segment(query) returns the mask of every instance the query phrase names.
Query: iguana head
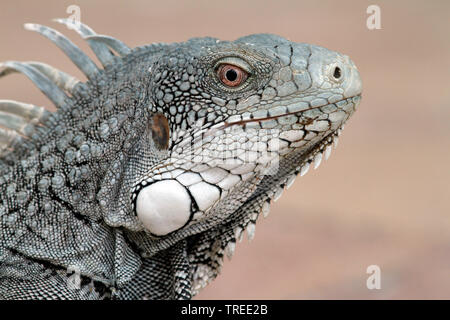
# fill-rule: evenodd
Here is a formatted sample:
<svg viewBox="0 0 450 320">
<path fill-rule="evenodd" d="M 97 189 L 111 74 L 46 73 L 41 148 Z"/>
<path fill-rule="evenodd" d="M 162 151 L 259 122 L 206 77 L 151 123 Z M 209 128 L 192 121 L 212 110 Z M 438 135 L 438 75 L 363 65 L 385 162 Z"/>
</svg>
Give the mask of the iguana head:
<svg viewBox="0 0 450 320">
<path fill-rule="evenodd" d="M 215 229 L 220 234 L 231 232 L 229 251 L 234 249 L 233 238 L 246 228 L 253 238 L 255 220 L 261 210 L 267 210 L 271 198 L 277 197 L 283 188 L 290 185 L 297 174 L 305 174 L 310 165 L 317 167 L 323 157 L 328 158 L 332 144 L 337 138 L 343 125 L 359 104 L 362 86 L 357 68 L 347 56 L 313 45 L 291 42 L 276 35 L 260 34 L 244 37 L 232 42 L 210 39 L 196 39 L 168 48 L 149 68 L 151 101 L 149 125 L 155 147 L 161 151 L 161 157 L 157 163 L 131 176 L 132 185 L 125 195 L 131 200 L 132 212 L 158 249 L 167 247 L 179 240 Z M 145 168 L 146 158 L 139 157 L 140 168 Z M 219 242 L 217 255 L 227 241 Z"/>
<path fill-rule="evenodd" d="M 134 211 L 143 228 L 158 241 L 165 239 L 182 237 L 205 230 L 227 218 L 247 201 L 266 177 L 272 176 L 273 184 L 260 186 L 267 192 L 278 189 L 293 174 L 306 171 L 311 162 L 319 163 L 323 153 L 328 156 L 333 142 L 343 124 L 354 111 L 360 99 L 361 81 L 356 67 L 348 57 L 317 46 L 292 42 L 274 35 L 261 34 L 246 37 L 230 42 L 213 39 L 194 39 L 167 49 L 149 68 L 151 103 L 149 124 L 155 145 L 163 154 L 158 163 L 137 174 L 133 173 L 134 179 L 130 192 Z"/>
<path fill-rule="evenodd" d="M 151 257 L 170 248 L 182 240 L 187 242 L 185 254 L 192 267 L 185 271 L 192 275 L 195 292 L 217 275 L 224 253 L 231 255 L 244 230 L 253 238 L 256 219 L 260 213 L 267 214 L 270 200 L 279 197 L 284 187 L 289 187 L 297 175 L 304 175 L 311 166 L 318 167 L 323 157 L 327 158 L 344 124 L 360 102 L 362 83 L 356 67 L 347 56 L 314 45 L 292 42 L 278 36 L 266 34 L 251 35 L 232 41 L 222 41 L 211 38 L 196 38 L 183 43 L 156 45 L 130 49 L 119 41 L 109 37 L 96 35 L 84 25 L 79 24 L 74 28 L 88 39 L 90 45 L 104 65 L 104 71 L 97 68 L 72 48 L 66 52 L 79 54 L 70 56 L 90 79 L 86 84 L 66 79 L 61 74 L 41 66 L 40 71 L 70 93 L 72 98 L 64 96 L 54 88 L 41 88 L 60 108 L 61 120 L 87 132 L 73 148 L 73 160 L 82 164 L 74 193 L 95 190 L 95 197 L 79 197 L 73 207 L 87 216 L 100 216 L 108 226 L 123 228 L 142 256 Z M 65 43 L 59 35 L 47 28 L 32 26 L 64 49 Z M 11 63 L 6 66 L 26 73 L 26 68 Z M 120 54 L 113 57 L 108 47 Z M 69 25 L 70 21 L 59 21 Z"/>
</svg>

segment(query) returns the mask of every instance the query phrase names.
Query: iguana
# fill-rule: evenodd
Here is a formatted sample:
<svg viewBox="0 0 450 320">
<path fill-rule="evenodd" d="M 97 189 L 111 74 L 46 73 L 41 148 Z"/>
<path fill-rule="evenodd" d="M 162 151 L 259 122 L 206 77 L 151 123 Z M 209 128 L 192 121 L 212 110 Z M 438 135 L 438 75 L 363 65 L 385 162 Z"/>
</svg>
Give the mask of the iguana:
<svg viewBox="0 0 450 320">
<path fill-rule="evenodd" d="M 182 43 L 152 44 L 132 49 L 113 37 L 97 34 L 85 24 L 68 19 L 57 19 L 63 24 L 78 32 L 87 42 L 103 66 L 98 66 L 65 36 L 53 29 L 38 24 L 26 24 L 25 28 L 40 33 L 59 47 L 88 78 L 85 83 L 44 63 L 7 61 L 1 64 L 1 76 L 14 72 L 24 73 L 58 109 L 54 112 L 29 104 L 8 100 L 0 101 L 0 298 L 7 299 L 190 299 L 219 274 L 224 256 L 231 257 L 244 232 L 253 239 L 257 217 L 268 214 L 271 200 L 279 198 L 284 188 L 291 185 L 297 175 L 304 175 L 312 165 L 315 169 L 328 157 L 345 123 L 355 110 L 361 99 L 362 85 L 356 66 L 347 56 L 313 45 L 293 42 L 272 34 L 255 34 L 232 41 L 223 41 L 213 38 L 194 38 Z M 78 274 L 78 287 L 69 285 Z"/>
</svg>

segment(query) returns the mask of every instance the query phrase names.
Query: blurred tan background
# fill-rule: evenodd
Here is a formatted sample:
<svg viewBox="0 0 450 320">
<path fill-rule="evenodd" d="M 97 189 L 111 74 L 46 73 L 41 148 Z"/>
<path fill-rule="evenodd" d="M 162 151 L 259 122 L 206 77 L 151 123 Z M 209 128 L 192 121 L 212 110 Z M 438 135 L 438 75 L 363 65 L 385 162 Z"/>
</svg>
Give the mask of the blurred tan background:
<svg viewBox="0 0 450 320">
<path fill-rule="evenodd" d="M 81 20 L 99 33 L 111 35 L 132 46 L 155 42 L 184 41 L 191 37 L 210 36 L 231 40 L 247 34 L 266 32 L 282 35 L 293 41 L 317 44 L 349 55 L 359 68 L 364 84 L 363 99 L 358 111 L 346 126 L 338 148 L 320 168 L 301 178 L 272 206 L 270 216 L 257 224 L 256 237 L 250 244 L 246 239 L 238 245 L 233 260 L 225 263 L 222 274 L 197 297 L 205 299 L 330 299 L 375 299 L 450 298 L 450 50 L 450 2 L 446 1 L 243 1 L 27 1 L 2 1 L 0 5 L 0 60 L 36 60 L 49 63 L 82 79 L 82 75 L 56 47 L 40 35 L 24 30 L 21 24 L 28 22 L 46 24 L 63 32 L 91 56 L 89 48 L 75 33 L 55 23 L 50 19 L 69 16 L 65 9 L 72 3 L 81 7 Z M 52 107 L 49 101 L 21 74 L 0 79 L 0 98 L 17 100 Z M 366 26 L 366 7 L 375 3 L 381 7 L 381 30 L 368 30 Z M 381 267 L 381 290 L 366 289 L 366 268 L 373 264 Z"/>
</svg>

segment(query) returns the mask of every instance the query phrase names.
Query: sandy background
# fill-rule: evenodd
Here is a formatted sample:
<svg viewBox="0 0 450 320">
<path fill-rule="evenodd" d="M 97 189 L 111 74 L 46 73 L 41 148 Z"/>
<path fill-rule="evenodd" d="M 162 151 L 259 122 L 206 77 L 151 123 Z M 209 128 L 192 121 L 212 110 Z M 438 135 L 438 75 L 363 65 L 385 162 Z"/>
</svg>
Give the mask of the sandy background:
<svg viewBox="0 0 450 320">
<path fill-rule="evenodd" d="M 21 24 L 28 22 L 46 24 L 62 31 L 91 56 L 90 50 L 75 33 L 49 20 L 68 16 L 65 9 L 73 3 L 81 7 L 81 20 L 99 33 L 112 35 L 133 46 L 154 42 L 184 41 L 191 37 L 208 36 L 231 39 L 247 34 L 265 32 L 276 33 L 298 42 L 309 42 L 348 54 L 358 66 L 364 82 L 364 94 L 359 110 L 346 126 L 338 148 L 327 162 L 297 181 L 271 209 L 271 215 L 257 224 L 256 237 L 250 244 L 246 239 L 239 245 L 231 262 L 226 262 L 221 276 L 202 292 L 197 298 L 210 299 L 231 298 L 235 299 L 370 298 L 450 298 L 450 79 L 450 1 L 215 1 L 9 1 L 1 0 L 0 5 L 0 60 L 41 60 L 83 79 L 82 75 L 56 47 L 41 36 L 23 29 Z M 50 103 L 22 74 L 0 79 L 0 97 L 52 107 Z M 369 31 L 366 27 L 366 9 L 369 4 L 378 4 L 381 8 L 382 30 Z M 366 267 L 373 264 L 381 267 L 381 290 L 366 289 Z"/>
</svg>

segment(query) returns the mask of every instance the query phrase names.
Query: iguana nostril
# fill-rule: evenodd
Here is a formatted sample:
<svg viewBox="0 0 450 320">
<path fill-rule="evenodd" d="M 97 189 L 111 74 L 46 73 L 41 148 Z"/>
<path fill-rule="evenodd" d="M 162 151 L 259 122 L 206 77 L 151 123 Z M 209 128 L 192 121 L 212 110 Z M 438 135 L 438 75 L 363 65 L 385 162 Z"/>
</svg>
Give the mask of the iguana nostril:
<svg viewBox="0 0 450 320">
<path fill-rule="evenodd" d="M 340 79 L 342 74 L 342 72 L 340 68 L 339 67 L 335 67 L 333 74 L 334 78 L 336 79 Z"/>
</svg>

